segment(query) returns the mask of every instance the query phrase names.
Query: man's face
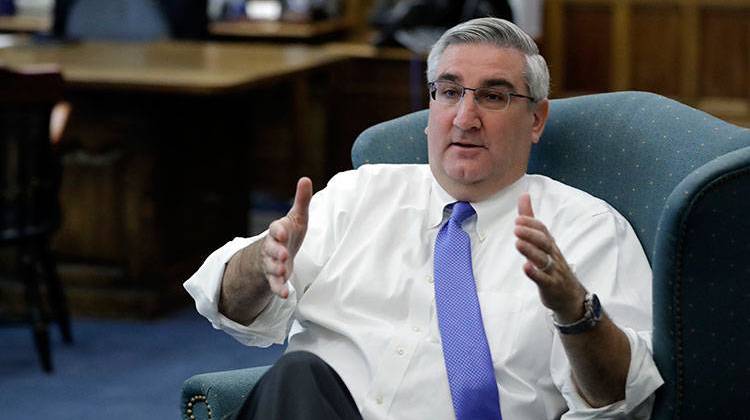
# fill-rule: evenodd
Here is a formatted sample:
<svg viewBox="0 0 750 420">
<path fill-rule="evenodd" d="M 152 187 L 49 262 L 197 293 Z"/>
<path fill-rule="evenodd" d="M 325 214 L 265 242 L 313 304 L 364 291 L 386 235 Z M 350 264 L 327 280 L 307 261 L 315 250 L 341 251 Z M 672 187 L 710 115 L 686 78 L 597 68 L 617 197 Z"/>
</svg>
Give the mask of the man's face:
<svg viewBox="0 0 750 420">
<path fill-rule="evenodd" d="M 426 130 L 431 171 L 442 187 L 457 200 L 479 201 L 510 185 L 525 173 L 531 145 L 539 140 L 547 117 L 548 103 L 546 99 L 530 107 L 527 99 L 512 98 L 509 107 L 504 110 L 488 110 L 480 108 L 474 100 L 474 91 L 466 91 L 463 99 L 453 106 L 431 100 L 428 126 Z M 459 44 L 449 46 L 444 52 L 437 68 L 437 80 L 451 80 L 467 88 L 492 87 L 508 92 L 529 95 L 523 77 L 525 57 L 520 51 L 508 48 L 501 48 L 488 44 Z"/>
</svg>

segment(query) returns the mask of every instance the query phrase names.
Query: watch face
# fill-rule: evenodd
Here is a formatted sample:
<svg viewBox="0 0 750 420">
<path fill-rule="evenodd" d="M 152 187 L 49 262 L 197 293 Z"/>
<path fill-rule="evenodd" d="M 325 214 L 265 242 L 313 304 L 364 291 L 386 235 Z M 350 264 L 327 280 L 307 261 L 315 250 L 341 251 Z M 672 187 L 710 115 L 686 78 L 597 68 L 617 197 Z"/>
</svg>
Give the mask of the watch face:
<svg viewBox="0 0 750 420">
<path fill-rule="evenodd" d="M 559 332 L 563 334 L 578 334 L 589 330 L 597 325 L 601 318 L 602 314 L 602 308 L 599 300 L 596 294 L 587 294 L 584 301 L 585 313 L 583 317 L 577 321 L 570 324 L 566 324 L 562 325 L 557 323 L 553 315 L 553 321 Z"/>
<path fill-rule="evenodd" d="M 601 305 L 598 297 L 595 293 L 591 295 L 591 299 L 590 301 L 594 319 L 599 320 L 601 317 Z"/>
</svg>

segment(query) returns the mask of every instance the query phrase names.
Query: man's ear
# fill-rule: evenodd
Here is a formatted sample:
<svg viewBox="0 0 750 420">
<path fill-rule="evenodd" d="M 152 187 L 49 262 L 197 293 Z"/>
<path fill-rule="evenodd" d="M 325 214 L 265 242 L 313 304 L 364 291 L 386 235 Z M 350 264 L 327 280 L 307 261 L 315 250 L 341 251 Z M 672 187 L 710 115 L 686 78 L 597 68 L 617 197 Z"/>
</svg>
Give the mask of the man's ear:
<svg viewBox="0 0 750 420">
<path fill-rule="evenodd" d="M 532 143 L 538 143 L 540 139 L 548 118 L 549 112 L 549 99 L 543 99 L 536 104 L 533 111 L 533 119 L 534 117 L 532 128 Z"/>
</svg>

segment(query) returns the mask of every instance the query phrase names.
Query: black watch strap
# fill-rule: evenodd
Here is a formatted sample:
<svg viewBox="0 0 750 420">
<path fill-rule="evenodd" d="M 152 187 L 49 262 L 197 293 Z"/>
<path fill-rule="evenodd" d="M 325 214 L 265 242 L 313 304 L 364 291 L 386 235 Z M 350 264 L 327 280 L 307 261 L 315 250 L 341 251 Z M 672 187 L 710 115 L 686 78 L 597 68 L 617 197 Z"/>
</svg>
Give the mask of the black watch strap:
<svg viewBox="0 0 750 420">
<path fill-rule="evenodd" d="M 568 335 L 579 334 L 589 330 L 595 327 L 601 319 L 602 313 L 602 309 L 601 304 L 596 294 L 591 294 L 587 293 L 584 302 L 585 313 L 581 319 L 568 324 L 561 324 L 556 321 L 553 315 L 553 323 L 560 333 Z"/>
</svg>

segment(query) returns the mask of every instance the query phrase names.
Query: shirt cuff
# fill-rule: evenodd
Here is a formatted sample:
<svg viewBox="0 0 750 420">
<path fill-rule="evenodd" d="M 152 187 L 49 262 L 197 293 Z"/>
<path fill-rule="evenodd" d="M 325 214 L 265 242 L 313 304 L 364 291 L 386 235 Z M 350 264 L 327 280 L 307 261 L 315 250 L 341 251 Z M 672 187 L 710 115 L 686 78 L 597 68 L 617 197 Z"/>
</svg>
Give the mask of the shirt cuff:
<svg viewBox="0 0 750 420">
<path fill-rule="evenodd" d="M 268 347 L 273 344 L 280 344 L 284 342 L 288 332 L 296 305 L 296 293 L 290 281 L 287 284 L 290 292 L 287 300 L 274 295 L 271 301 L 251 324 L 246 326 L 228 318 L 219 312 L 218 307 L 219 297 L 224 270 L 227 263 L 236 252 L 262 238 L 265 233 L 249 238 L 236 238 L 212 253 L 198 270 L 182 285 L 194 300 L 198 312 L 210 321 L 213 327 L 224 331 L 243 344 L 250 346 Z"/>
<path fill-rule="evenodd" d="M 622 328 L 629 342 L 631 351 L 631 359 L 626 384 L 625 399 L 603 407 L 593 408 L 581 397 L 572 380 L 565 381 L 561 390 L 570 410 L 560 419 L 567 420 L 598 419 L 649 419 L 653 406 L 655 390 L 663 384 L 663 380 L 660 375 L 653 360 L 651 349 L 651 332 L 636 332 L 629 328 Z M 572 378 L 569 365 L 566 373 L 568 378 Z"/>
</svg>

